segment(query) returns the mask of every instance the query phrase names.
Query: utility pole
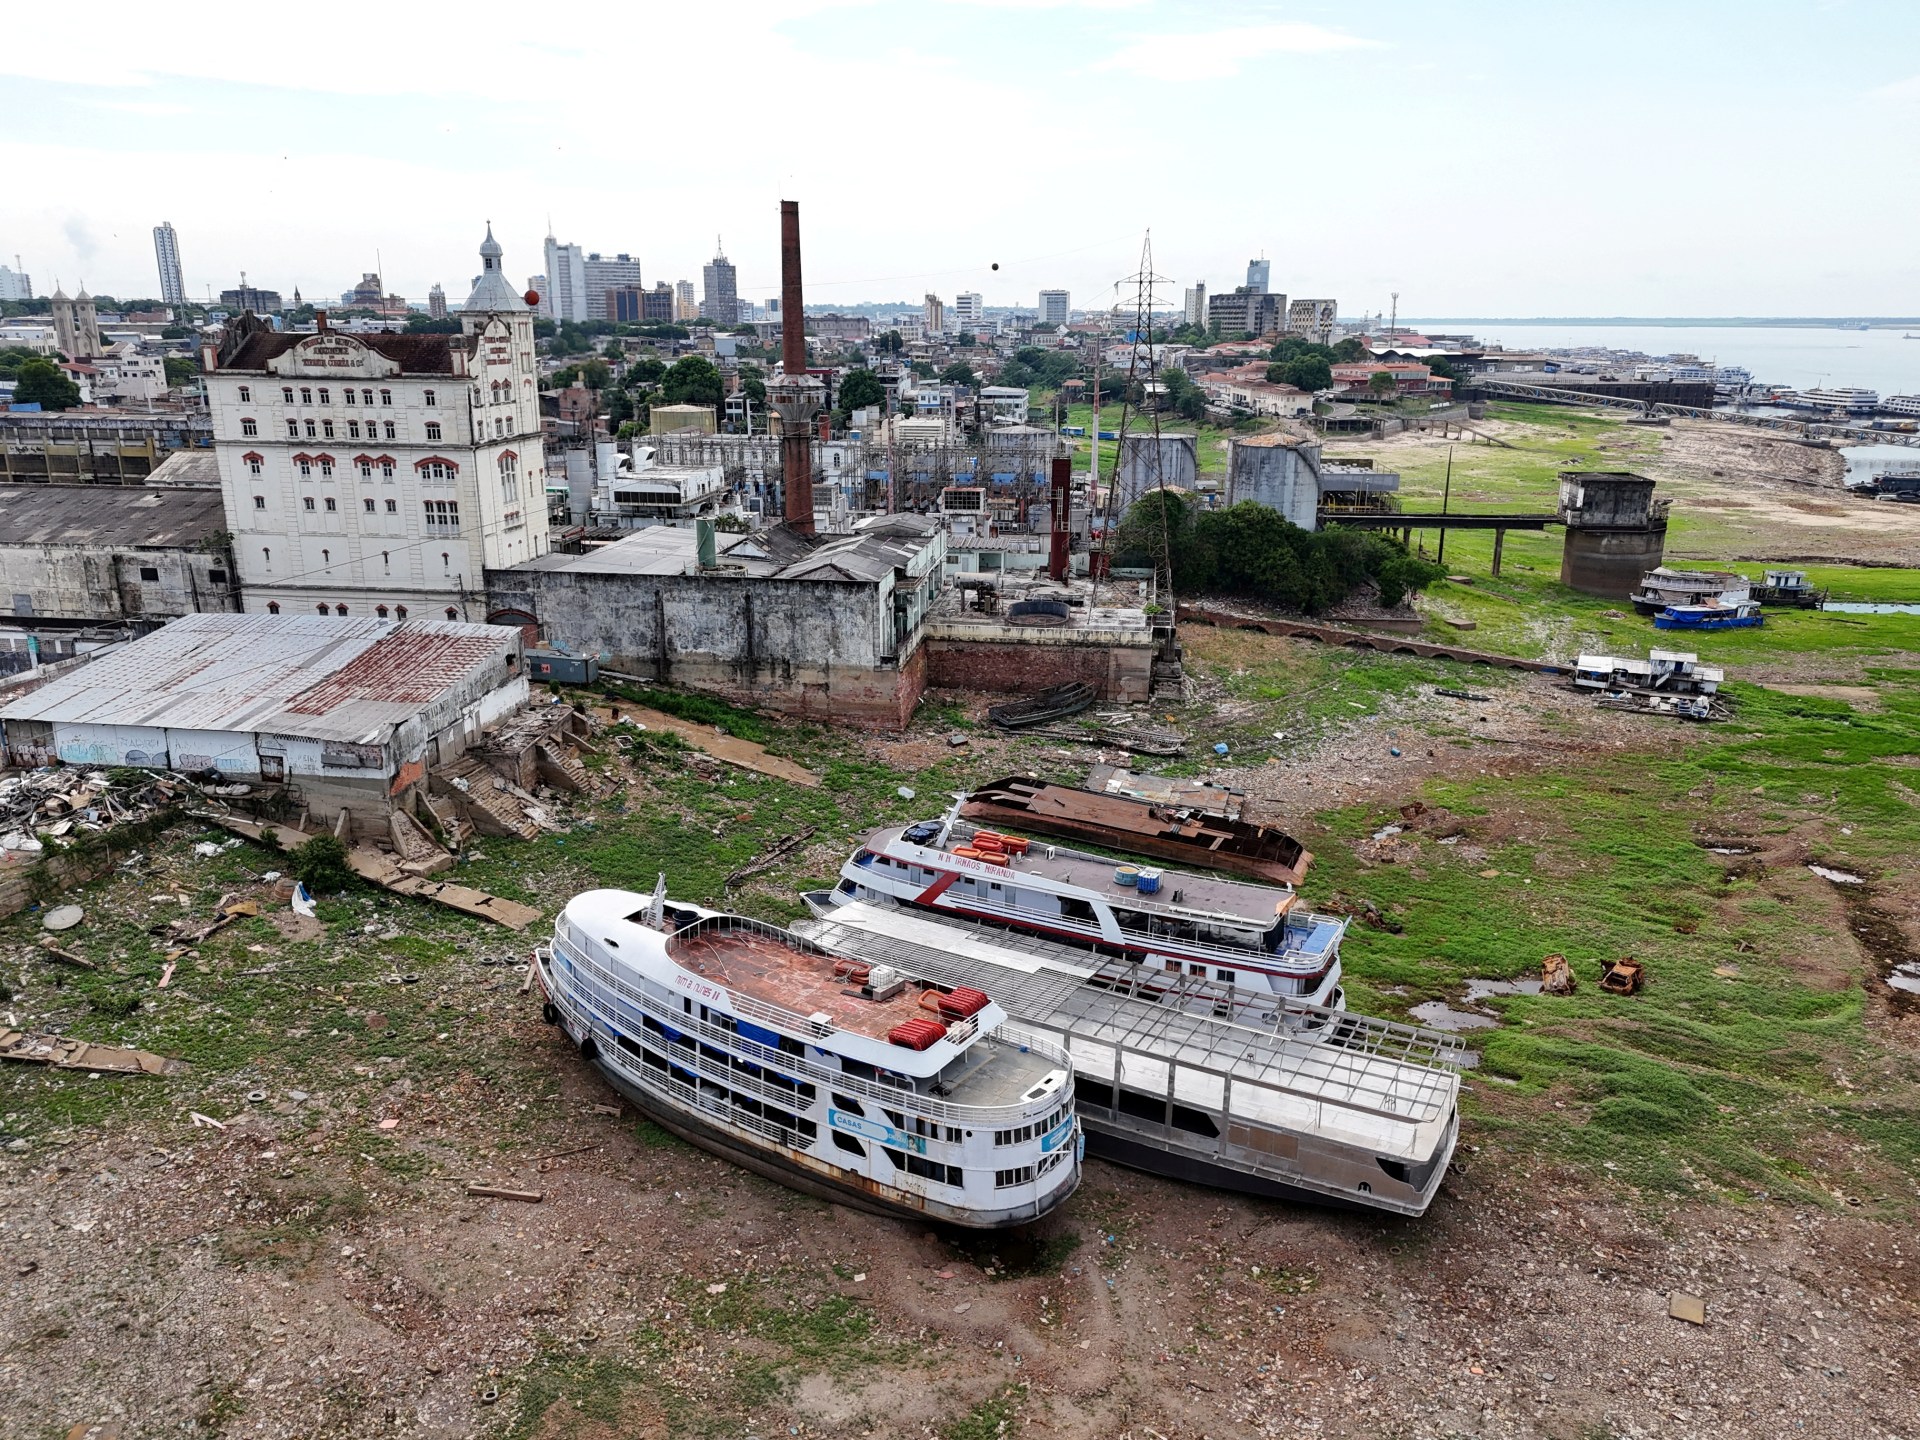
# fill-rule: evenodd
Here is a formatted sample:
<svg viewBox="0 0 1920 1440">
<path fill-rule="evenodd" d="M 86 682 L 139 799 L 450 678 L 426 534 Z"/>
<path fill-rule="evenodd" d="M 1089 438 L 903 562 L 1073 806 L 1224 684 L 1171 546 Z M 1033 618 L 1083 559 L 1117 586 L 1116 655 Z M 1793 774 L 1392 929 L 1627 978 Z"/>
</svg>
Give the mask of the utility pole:
<svg viewBox="0 0 1920 1440">
<path fill-rule="evenodd" d="M 1453 447 L 1449 446 L 1443 491 L 1443 500 L 1441 514 L 1443 521 L 1447 514 L 1450 500 L 1450 485 Z M 1438 549 L 1436 559 L 1436 564 L 1444 564 L 1445 543 L 1447 535 L 1447 528 L 1444 523 L 1439 528 Z"/>
<path fill-rule="evenodd" d="M 1392 312 L 1388 333 L 1388 343 L 1390 347 L 1397 343 L 1397 308 L 1398 292 L 1391 292 Z"/>
</svg>

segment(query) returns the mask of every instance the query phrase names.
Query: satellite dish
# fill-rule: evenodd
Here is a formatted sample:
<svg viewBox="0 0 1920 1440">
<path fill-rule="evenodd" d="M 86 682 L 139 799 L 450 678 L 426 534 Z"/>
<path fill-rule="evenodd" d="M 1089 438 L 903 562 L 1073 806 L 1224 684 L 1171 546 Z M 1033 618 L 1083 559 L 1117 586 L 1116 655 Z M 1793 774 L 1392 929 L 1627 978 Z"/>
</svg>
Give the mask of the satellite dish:
<svg viewBox="0 0 1920 1440">
<path fill-rule="evenodd" d="M 529 289 L 525 292 L 524 299 L 526 304 L 531 308 L 537 306 L 540 300 L 539 292 L 533 289 Z"/>
</svg>

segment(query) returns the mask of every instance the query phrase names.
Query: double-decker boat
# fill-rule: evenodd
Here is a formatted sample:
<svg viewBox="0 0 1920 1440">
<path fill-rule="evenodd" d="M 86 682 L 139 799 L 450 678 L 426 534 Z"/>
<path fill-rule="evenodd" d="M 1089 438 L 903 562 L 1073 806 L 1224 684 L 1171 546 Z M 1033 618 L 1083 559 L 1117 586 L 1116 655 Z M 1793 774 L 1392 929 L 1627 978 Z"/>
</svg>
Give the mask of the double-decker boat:
<svg viewBox="0 0 1920 1440">
<path fill-rule="evenodd" d="M 590 890 L 569 900 L 537 962 L 547 1020 L 559 1025 L 611 1084 L 654 1121 L 690 1142 L 792 1187 L 865 1210 L 982 1229 L 1025 1224 L 1063 1204 L 1077 1184 L 1081 1146 L 1069 1057 L 1058 1043 L 1008 1024 L 1005 1009 L 977 989 L 910 981 L 894 969 L 838 956 L 790 932 L 744 917 L 666 901 L 664 887 L 651 897 L 616 889 Z"/>
<path fill-rule="evenodd" d="M 1107 959 L 1122 958 L 1156 971 L 1213 980 L 1251 994 L 1270 994 L 1301 1005 L 1342 1008 L 1339 951 L 1347 921 L 1304 910 L 1292 889 L 1192 873 L 1146 869 L 1065 846 L 1001 834 L 963 820 L 957 805 L 940 819 L 875 830 L 844 864 L 835 890 L 807 897 L 818 914 L 853 901 L 907 906 L 951 919 L 1023 931 L 1090 952 L 1089 969 Z"/>
</svg>

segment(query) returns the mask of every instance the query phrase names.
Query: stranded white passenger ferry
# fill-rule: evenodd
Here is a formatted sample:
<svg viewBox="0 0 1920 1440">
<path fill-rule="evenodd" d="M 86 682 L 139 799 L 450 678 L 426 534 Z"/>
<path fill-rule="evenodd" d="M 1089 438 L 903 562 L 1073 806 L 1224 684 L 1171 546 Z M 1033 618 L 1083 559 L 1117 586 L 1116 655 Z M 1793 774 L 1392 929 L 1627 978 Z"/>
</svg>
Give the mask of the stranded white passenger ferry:
<svg viewBox="0 0 1920 1440">
<path fill-rule="evenodd" d="M 980 991 L 915 984 L 889 968 L 841 958 L 800 937 L 756 920 L 605 888 L 577 895 L 565 907 L 538 962 L 548 1021 L 558 1024 L 619 1091 L 662 1126 L 694 1143 L 795 1188 L 859 1208 L 981 1228 L 1028 1223 L 1064 1202 L 1077 1185 L 1081 1144 L 1069 1058 L 1055 1042 L 1007 1026 L 1005 1010 Z"/>
<path fill-rule="evenodd" d="M 807 897 L 818 913 L 854 901 L 901 904 L 939 915 L 1019 930 L 1160 971 L 1202 978 L 1312 1006 L 1344 1008 L 1339 951 L 1347 921 L 1303 911 L 1291 889 L 1171 870 L 1140 870 L 1109 858 L 1036 840 L 999 835 L 959 819 L 957 806 L 940 820 L 874 831 L 842 867 L 840 883 L 830 894 Z"/>
</svg>

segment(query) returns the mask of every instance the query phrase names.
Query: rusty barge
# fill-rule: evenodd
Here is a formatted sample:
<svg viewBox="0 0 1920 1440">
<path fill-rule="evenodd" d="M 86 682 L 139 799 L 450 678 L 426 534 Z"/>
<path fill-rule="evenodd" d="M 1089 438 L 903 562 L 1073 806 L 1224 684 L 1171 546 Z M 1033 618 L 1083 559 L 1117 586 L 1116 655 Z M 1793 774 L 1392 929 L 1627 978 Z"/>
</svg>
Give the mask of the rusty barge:
<svg viewBox="0 0 1920 1440">
<path fill-rule="evenodd" d="M 963 799 L 960 816 L 975 823 L 1084 841 L 1128 855 L 1149 855 L 1197 868 L 1227 871 L 1275 884 L 1300 885 L 1313 859 L 1299 842 L 1273 827 L 1190 805 L 1171 805 L 1094 792 L 1022 776 L 1011 776 L 978 787 Z"/>
</svg>

